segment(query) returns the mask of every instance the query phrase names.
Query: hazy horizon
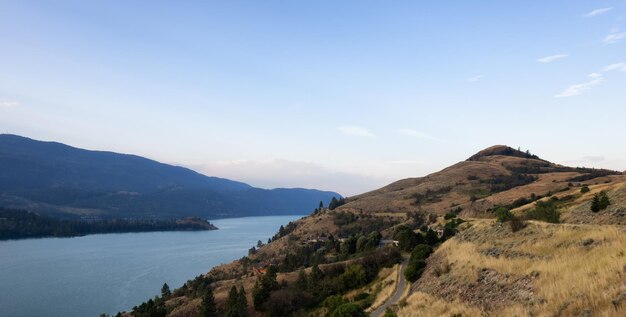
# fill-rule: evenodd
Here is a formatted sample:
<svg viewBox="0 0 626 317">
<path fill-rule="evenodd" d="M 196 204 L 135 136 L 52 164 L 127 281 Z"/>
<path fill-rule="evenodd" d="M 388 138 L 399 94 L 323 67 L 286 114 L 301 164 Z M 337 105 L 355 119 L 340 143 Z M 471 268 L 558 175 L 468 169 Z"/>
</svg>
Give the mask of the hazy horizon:
<svg viewBox="0 0 626 317">
<path fill-rule="evenodd" d="M 492 1 L 478 3 L 350 2 L 249 2 L 207 3 L 203 2 L 173 3 L 108 1 L 99 3 L 67 1 L 53 5 L 31 1 L 3 1 L 0 5 L 0 70 L 0 132 L 65 143 L 76 147 L 135 154 L 167 163 L 185 166 L 208 175 L 242 181 L 258 187 L 302 187 L 336 191 L 346 196 L 361 193 L 403 178 L 427 175 L 464 159 L 487 146 L 501 144 L 522 148 L 550 161 L 566 165 L 626 170 L 626 149 L 620 146 L 626 130 L 623 120 L 626 114 L 626 6 L 620 1 L 566 1 L 507 3 Z"/>
</svg>

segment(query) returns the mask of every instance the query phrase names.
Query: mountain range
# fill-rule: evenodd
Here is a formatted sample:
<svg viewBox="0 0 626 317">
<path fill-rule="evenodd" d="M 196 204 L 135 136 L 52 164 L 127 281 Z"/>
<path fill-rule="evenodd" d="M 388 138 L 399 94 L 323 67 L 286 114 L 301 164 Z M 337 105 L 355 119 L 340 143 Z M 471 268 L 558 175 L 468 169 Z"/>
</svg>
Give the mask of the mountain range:
<svg viewBox="0 0 626 317">
<path fill-rule="evenodd" d="M 195 216 L 207 218 L 291 214 L 305 214 L 318 207 L 320 200 L 327 205 L 333 197 L 341 197 L 338 193 L 311 189 L 293 188 L 264 189 L 256 188 L 244 183 L 222 178 L 206 176 L 187 168 L 165 164 L 139 156 L 111 152 L 80 149 L 56 142 L 44 142 L 16 135 L 2 134 L 0 138 L 0 206 L 27 210 L 63 218 L 172 218 Z"/>
</svg>

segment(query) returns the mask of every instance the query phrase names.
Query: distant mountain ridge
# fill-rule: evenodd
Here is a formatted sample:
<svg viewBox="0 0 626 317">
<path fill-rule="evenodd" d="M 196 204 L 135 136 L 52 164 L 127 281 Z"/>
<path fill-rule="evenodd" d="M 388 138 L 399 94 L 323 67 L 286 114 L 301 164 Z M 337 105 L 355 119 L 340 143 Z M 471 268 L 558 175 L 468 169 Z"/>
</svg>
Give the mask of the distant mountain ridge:
<svg viewBox="0 0 626 317">
<path fill-rule="evenodd" d="M 297 188 L 268 190 L 256 188 L 244 183 L 216 177 L 206 176 L 187 168 L 165 164 L 139 156 L 102 151 L 93 151 L 76 148 L 61 143 L 39 141 L 15 135 L 1 134 L 0 139 L 0 206 L 19 208 L 65 217 L 125 217 L 129 218 L 199 216 L 210 218 L 221 217 L 286 214 L 308 214 L 321 200 L 327 204 L 333 196 L 341 196 L 333 192 Z"/>
</svg>

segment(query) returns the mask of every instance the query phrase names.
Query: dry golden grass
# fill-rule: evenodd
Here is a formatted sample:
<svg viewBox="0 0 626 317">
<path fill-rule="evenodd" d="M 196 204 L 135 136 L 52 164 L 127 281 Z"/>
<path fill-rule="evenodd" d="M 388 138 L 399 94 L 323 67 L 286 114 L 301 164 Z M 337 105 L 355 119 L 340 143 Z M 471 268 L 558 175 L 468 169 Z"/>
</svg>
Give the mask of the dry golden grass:
<svg viewBox="0 0 626 317">
<path fill-rule="evenodd" d="M 397 283 L 400 267 L 400 265 L 396 265 L 391 268 L 386 268 L 380 271 L 379 276 L 372 286 L 369 287 L 367 291 L 371 293 L 378 291 L 377 297 L 374 302 L 367 310 L 368 312 L 372 311 L 377 308 L 381 305 L 389 298 L 393 295 Z"/>
<path fill-rule="evenodd" d="M 490 316 L 571 316 L 580 314 L 588 309 L 594 316 L 626 316 L 626 299 L 616 306 L 612 302 L 626 291 L 626 228 L 622 226 L 612 226 L 529 223 L 528 227 L 516 233 L 512 233 L 507 228 L 488 220 L 472 221 L 472 227 L 440 247 L 436 253 L 451 264 L 452 268 L 445 278 L 467 284 L 476 283 L 481 268 L 486 268 L 496 271 L 503 276 L 532 277 L 532 293 L 526 294 L 530 299 L 526 301 L 508 302 L 504 299 L 504 305 L 496 303 L 490 308 L 480 307 L 468 308 L 468 303 L 459 303 L 457 298 L 436 298 L 432 305 L 426 305 L 432 298 L 418 292 L 409 299 L 410 306 L 402 310 L 400 316 L 438 316 L 451 314 L 458 308 L 464 312 L 463 316 L 478 316 L 475 309 L 489 309 Z M 443 279 L 432 274 L 432 269 L 422 283 L 435 283 Z M 503 253 L 499 256 L 486 255 L 485 251 L 496 247 Z M 418 308 L 418 312 L 412 313 L 410 307 Z M 471 292 L 473 288 L 469 287 L 462 291 Z"/>
<path fill-rule="evenodd" d="M 454 314 L 460 314 L 464 317 L 481 317 L 481 310 L 465 305 L 459 301 L 451 302 L 447 302 L 441 299 L 422 292 L 415 292 L 406 299 L 407 305 L 399 309 L 397 313 L 398 317 L 423 317 L 446 316 L 451 316 Z"/>
</svg>

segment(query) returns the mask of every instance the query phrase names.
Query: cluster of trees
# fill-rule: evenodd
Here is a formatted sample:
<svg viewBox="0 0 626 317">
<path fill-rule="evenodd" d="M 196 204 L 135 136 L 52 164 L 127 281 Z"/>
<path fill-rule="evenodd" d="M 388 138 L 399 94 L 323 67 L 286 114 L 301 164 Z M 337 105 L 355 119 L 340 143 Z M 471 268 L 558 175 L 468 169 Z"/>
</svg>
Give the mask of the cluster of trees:
<svg viewBox="0 0 626 317">
<path fill-rule="evenodd" d="M 427 189 L 425 193 L 415 193 L 410 196 L 414 199 L 413 205 L 419 205 L 427 203 L 433 203 L 438 202 L 442 200 L 442 196 L 448 193 L 452 190 L 452 186 L 446 186 L 436 189 Z"/>
<path fill-rule="evenodd" d="M 269 243 L 279 239 L 287 235 L 292 232 L 296 229 L 297 225 L 295 222 L 290 222 L 285 226 L 281 225 L 278 232 L 267 242 Z"/>
<path fill-rule="evenodd" d="M 356 221 L 358 218 L 355 214 L 348 212 L 347 212 L 340 211 L 332 213 L 332 215 L 334 224 L 340 227 L 343 226 L 350 224 Z"/>
<path fill-rule="evenodd" d="M 375 249 L 380 243 L 382 236 L 378 231 L 374 231 L 366 235 L 360 234 L 351 236 L 343 240 L 340 245 L 339 250 L 341 257 L 345 259 L 349 257 L 354 254 L 369 251 Z"/>
<path fill-rule="evenodd" d="M 557 206 L 558 198 L 553 196 L 551 199 L 543 201 L 544 200 L 537 201 L 535 204 L 535 208 L 531 210 L 526 213 L 526 219 L 538 220 L 553 223 L 560 223 L 560 213 Z"/>
<path fill-rule="evenodd" d="M 431 228 L 425 227 L 425 233 L 416 233 L 411 227 L 404 225 L 400 225 L 395 229 L 394 233 L 393 238 L 398 241 L 398 247 L 402 250 L 407 252 L 411 252 L 417 245 L 422 244 L 426 244 L 432 246 L 434 246 L 440 242 L 437 233 L 433 230 Z"/>
<path fill-rule="evenodd" d="M 585 174 L 577 176 L 568 179 L 568 181 L 575 182 L 582 182 L 593 179 L 606 176 L 613 175 L 621 175 L 622 172 L 603 169 L 585 168 L 576 168 L 574 171 Z"/>
<path fill-rule="evenodd" d="M 231 286 L 227 300 L 225 310 L 223 313 L 219 313 L 215 301 L 212 289 L 208 287 L 203 291 L 201 304 L 198 310 L 199 317 L 215 317 L 219 316 L 232 317 L 248 317 L 248 305 L 245 291 L 243 287 L 239 287 L 239 291 L 235 286 Z"/>
<path fill-rule="evenodd" d="M 495 211 L 496 219 L 499 222 L 504 223 L 508 223 L 512 231 L 516 232 L 520 230 L 525 227 L 525 221 L 520 218 L 514 215 L 508 208 L 504 207 L 497 207 Z"/>
<path fill-rule="evenodd" d="M 326 263 L 328 259 L 325 256 L 332 251 L 338 253 L 340 259 L 346 259 L 358 254 L 374 250 L 380 243 L 382 236 L 378 231 L 373 231 L 367 234 L 358 233 L 350 236 L 341 241 L 330 234 L 326 241 L 320 241 L 297 247 L 292 251 L 286 254 L 284 259 L 278 266 L 279 272 L 290 272 L 302 267 L 308 267 L 315 263 Z"/>
<path fill-rule="evenodd" d="M 248 317 L 248 304 L 245 291 L 243 287 L 240 287 L 238 291 L 235 286 L 231 286 L 227 300 L 225 312 L 224 317 Z"/>
<path fill-rule="evenodd" d="M 361 234 L 368 234 L 374 231 L 382 231 L 401 222 L 401 220 L 397 217 L 380 217 L 367 214 L 356 215 L 346 212 L 336 212 L 341 215 L 333 215 L 335 222 L 339 228 L 339 235 L 344 237 Z"/>
<path fill-rule="evenodd" d="M 422 274 L 426 266 L 426 260 L 430 255 L 433 251 L 432 247 L 426 244 L 419 244 L 412 250 L 409 262 L 405 271 L 405 275 L 406 279 L 412 282 L 416 281 Z"/>
<path fill-rule="evenodd" d="M 594 195 L 591 205 L 591 211 L 594 212 L 598 212 L 607 208 L 611 203 L 609 198 L 606 192 L 602 191 L 599 193 Z"/>
<path fill-rule="evenodd" d="M 332 197 L 328 207 L 329 210 L 333 210 L 340 206 L 344 205 L 346 201 L 345 198 L 342 197 L 338 199 L 336 197 Z"/>
<path fill-rule="evenodd" d="M 46 237 L 66 237 L 81 236 L 89 234 L 108 233 L 135 232 L 162 231 L 185 230 L 211 230 L 216 228 L 204 219 L 196 218 L 187 218 L 183 220 L 169 219 L 118 219 L 86 220 L 62 220 L 40 215 L 32 212 L 21 210 L 8 209 L 0 207 L 0 240 L 11 239 Z"/>
<path fill-rule="evenodd" d="M 261 311 L 268 316 L 293 316 L 295 312 L 318 307 L 324 304 L 329 297 L 340 296 L 348 291 L 365 285 L 375 278 L 382 267 L 387 267 L 399 262 L 402 257 L 396 248 L 385 248 L 366 253 L 363 257 L 353 260 L 350 264 L 338 263 L 326 265 L 322 270 L 317 264 L 313 264 L 308 274 L 304 268 L 300 269 L 297 280 L 293 283 L 276 282 L 276 269 L 269 269 L 265 275 L 259 277 L 252 291 L 253 302 L 256 310 Z M 328 310 L 328 316 L 354 316 L 346 315 L 349 307 L 345 307 L 334 313 Z M 362 307 L 358 303 L 352 302 L 361 310 L 370 305 Z"/>
<path fill-rule="evenodd" d="M 132 312 L 132 317 L 165 317 L 167 313 L 167 310 L 165 306 L 165 299 L 157 296 L 156 295 L 154 299 L 150 299 L 146 302 L 145 302 L 138 306 L 133 307 Z"/>
<path fill-rule="evenodd" d="M 280 288 L 276 279 L 277 275 L 277 268 L 274 266 L 270 266 L 265 274 L 259 277 L 256 282 L 252 290 L 252 295 L 254 307 L 256 310 L 260 311 L 264 310 L 264 305 L 270 297 L 271 292 Z"/>
<path fill-rule="evenodd" d="M 521 186 L 529 184 L 533 182 L 537 179 L 535 176 L 522 173 L 513 172 L 509 175 L 503 175 L 495 176 L 489 179 L 481 180 L 481 183 L 487 184 L 491 193 L 495 193 L 505 191 L 515 187 Z"/>
</svg>

